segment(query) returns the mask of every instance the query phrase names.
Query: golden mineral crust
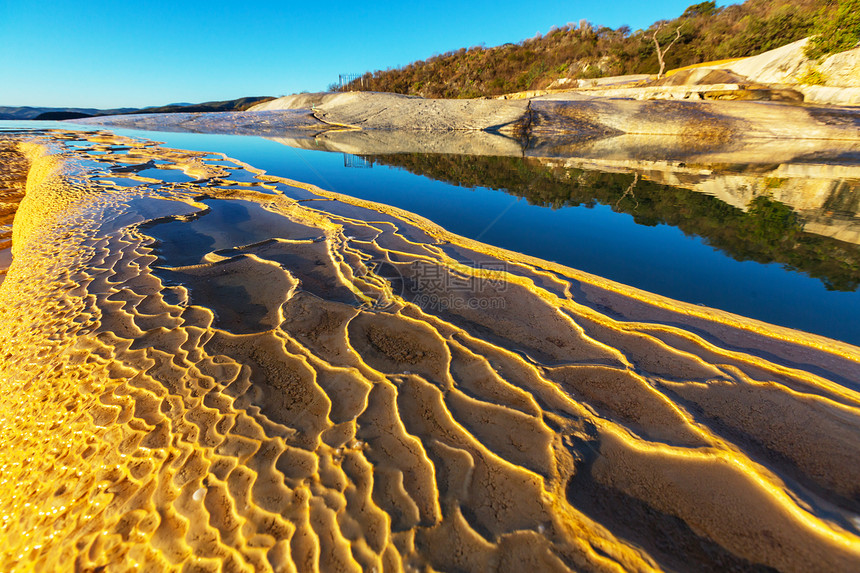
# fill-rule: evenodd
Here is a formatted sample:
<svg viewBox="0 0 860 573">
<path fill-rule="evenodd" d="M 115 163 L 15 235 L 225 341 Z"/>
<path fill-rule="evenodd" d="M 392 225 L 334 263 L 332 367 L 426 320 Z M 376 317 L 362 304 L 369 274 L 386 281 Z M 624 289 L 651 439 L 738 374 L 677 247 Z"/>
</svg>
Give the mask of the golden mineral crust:
<svg viewBox="0 0 860 573">
<path fill-rule="evenodd" d="M 723 570 L 851 571 L 860 563 L 860 350 L 850 345 L 645 293 L 592 275 L 455 236 L 418 216 L 269 175 L 219 154 L 178 150 L 105 132 L 51 132 L 0 138 L 4 174 L 29 164 L 26 193 L 14 217 L 12 262 L 0 293 L 0 571 L 231 571 L 576 570 L 580 571 Z"/>
</svg>

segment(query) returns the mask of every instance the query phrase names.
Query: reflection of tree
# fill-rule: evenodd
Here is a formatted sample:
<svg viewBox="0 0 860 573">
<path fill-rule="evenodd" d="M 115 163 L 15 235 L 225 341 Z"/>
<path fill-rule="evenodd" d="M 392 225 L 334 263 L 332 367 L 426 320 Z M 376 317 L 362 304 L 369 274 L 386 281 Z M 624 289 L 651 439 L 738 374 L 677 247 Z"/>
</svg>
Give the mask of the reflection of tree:
<svg viewBox="0 0 860 573">
<path fill-rule="evenodd" d="M 711 196 L 686 189 L 663 185 L 642 179 L 633 174 L 548 167 L 533 159 L 444 155 L 404 154 L 400 155 L 372 156 L 374 161 L 460 186 L 496 189 L 524 198 L 531 204 L 548 207 L 608 205 L 615 211 L 631 214 L 638 224 L 651 226 L 665 224 L 677 227 L 686 234 L 704 238 L 708 244 L 723 251 L 737 260 L 750 260 L 762 263 L 780 262 L 788 269 L 800 271 L 820 280 L 831 290 L 855 291 L 860 283 L 860 247 L 825 237 L 804 233 L 796 215 L 790 207 L 764 196 L 753 198 L 746 213 Z M 636 193 L 630 193 L 635 180 Z"/>
<path fill-rule="evenodd" d="M 781 244 L 794 242 L 798 233 L 801 229 L 794 211 L 788 206 L 762 195 L 754 198 L 750 201 L 745 219 L 746 226 L 758 242 L 764 244 L 775 247 Z"/>
</svg>

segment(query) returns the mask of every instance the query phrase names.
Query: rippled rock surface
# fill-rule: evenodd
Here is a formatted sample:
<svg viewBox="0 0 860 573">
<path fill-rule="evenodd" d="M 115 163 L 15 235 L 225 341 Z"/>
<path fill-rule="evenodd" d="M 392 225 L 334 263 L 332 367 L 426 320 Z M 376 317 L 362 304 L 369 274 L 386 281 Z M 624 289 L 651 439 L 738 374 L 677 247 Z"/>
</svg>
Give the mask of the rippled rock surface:
<svg viewBox="0 0 860 573">
<path fill-rule="evenodd" d="M 511 570 L 853 570 L 860 559 L 860 352 L 853 346 L 644 293 L 584 273 L 459 238 L 414 215 L 261 173 L 221 155 L 182 151 L 105 133 L 53 132 L 22 137 L 32 166 L 13 230 L 14 261 L 0 289 L 0 423 L 0 570 L 160 571 Z"/>
</svg>

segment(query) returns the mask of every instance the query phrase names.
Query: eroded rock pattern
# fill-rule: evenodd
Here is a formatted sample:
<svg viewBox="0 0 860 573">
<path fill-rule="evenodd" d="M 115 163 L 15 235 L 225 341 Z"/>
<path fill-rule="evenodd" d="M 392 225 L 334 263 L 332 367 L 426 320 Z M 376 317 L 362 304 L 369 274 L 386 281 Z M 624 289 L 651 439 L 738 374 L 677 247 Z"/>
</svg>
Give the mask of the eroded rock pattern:
<svg viewBox="0 0 860 573">
<path fill-rule="evenodd" d="M 218 154 L 186 152 L 100 132 L 29 135 L 32 167 L 14 226 L 14 261 L 0 289 L 0 425 L 0 570 L 158 571 L 646 570 L 853 570 L 860 559 L 860 351 L 855 347 L 656 297 L 575 271 L 455 237 L 416 216 L 263 174 Z"/>
</svg>

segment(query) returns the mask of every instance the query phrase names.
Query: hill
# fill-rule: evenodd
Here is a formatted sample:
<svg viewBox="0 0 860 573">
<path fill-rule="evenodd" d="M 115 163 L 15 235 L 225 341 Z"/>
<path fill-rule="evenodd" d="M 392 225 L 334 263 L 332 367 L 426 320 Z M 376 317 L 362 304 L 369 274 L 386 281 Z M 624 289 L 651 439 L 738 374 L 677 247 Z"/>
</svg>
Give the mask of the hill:
<svg viewBox="0 0 860 573">
<path fill-rule="evenodd" d="M 0 106 L 0 120 L 33 120 L 44 114 L 75 114 L 75 117 L 84 117 L 98 115 L 117 115 L 136 111 L 136 108 L 127 108 L 109 109 L 105 110 L 93 108 L 62 108 L 19 106 Z"/>
<path fill-rule="evenodd" d="M 179 113 L 202 112 L 235 111 L 245 111 L 254 105 L 275 99 L 273 97 L 267 96 L 255 96 L 253 97 L 245 97 L 233 100 L 217 101 L 206 102 L 198 104 L 190 104 L 186 103 L 155 107 L 150 107 L 130 112 L 135 114 L 154 113 Z"/>
<path fill-rule="evenodd" d="M 230 111 L 244 111 L 256 104 L 265 102 L 275 98 L 267 96 L 254 96 L 231 100 L 206 102 L 197 104 L 189 104 L 183 103 L 157 107 L 104 109 L 90 108 L 57 108 L 24 106 L 16 107 L 0 106 L 0 120 L 54 120 L 73 119 L 96 116 L 154 113 L 205 112 Z"/>
<path fill-rule="evenodd" d="M 812 35 L 820 38 L 811 49 L 818 55 L 851 48 L 860 38 L 860 0 L 748 0 L 742 4 L 719 7 L 712 0 L 693 5 L 677 18 L 653 23 L 647 30 L 632 31 L 626 26 L 614 29 L 594 25 L 584 20 L 557 28 L 518 43 L 488 48 L 480 47 L 463 48 L 395 69 L 371 72 L 345 86 L 345 90 L 372 90 L 431 97 L 462 98 L 499 95 L 519 91 L 543 89 L 562 79 L 585 79 L 621 75 L 658 73 L 659 66 L 654 36 L 664 50 L 667 70 L 703 62 L 756 55 Z M 677 38 L 669 51 L 664 49 Z"/>
</svg>

